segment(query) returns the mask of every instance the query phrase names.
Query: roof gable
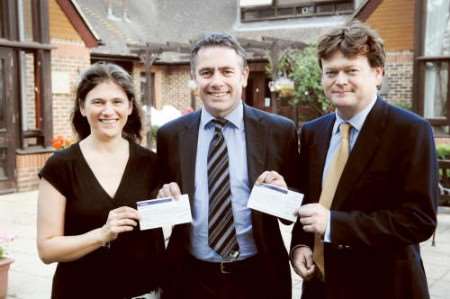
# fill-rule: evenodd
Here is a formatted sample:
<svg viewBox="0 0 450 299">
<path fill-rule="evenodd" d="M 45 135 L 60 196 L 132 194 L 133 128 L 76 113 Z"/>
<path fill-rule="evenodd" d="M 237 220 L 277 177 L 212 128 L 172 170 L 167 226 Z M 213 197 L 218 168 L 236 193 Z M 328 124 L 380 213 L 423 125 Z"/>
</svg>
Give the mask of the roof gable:
<svg viewBox="0 0 450 299">
<path fill-rule="evenodd" d="M 88 48 L 93 48 L 99 46 L 101 43 L 100 39 L 97 36 L 94 30 L 90 26 L 86 19 L 84 17 L 80 9 L 78 8 L 76 3 L 70 0 L 56 0 L 56 1 L 74 28 L 79 34 L 81 38 L 85 44 Z"/>
</svg>

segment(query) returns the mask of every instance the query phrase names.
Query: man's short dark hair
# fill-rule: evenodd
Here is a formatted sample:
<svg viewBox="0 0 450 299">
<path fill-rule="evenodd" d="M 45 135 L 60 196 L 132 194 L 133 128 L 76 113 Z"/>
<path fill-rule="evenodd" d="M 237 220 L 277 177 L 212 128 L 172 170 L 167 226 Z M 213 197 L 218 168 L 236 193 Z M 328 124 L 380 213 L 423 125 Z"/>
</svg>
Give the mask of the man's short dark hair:
<svg viewBox="0 0 450 299">
<path fill-rule="evenodd" d="M 200 49 L 204 48 L 213 47 L 224 47 L 232 49 L 241 57 L 242 61 L 242 68 L 247 67 L 246 53 L 244 49 L 240 45 L 238 41 L 232 36 L 230 34 L 217 32 L 213 32 L 204 34 L 200 39 L 195 42 L 192 48 L 191 53 L 191 57 L 190 61 L 191 65 L 191 72 L 193 76 L 195 74 L 196 58 Z"/>
<path fill-rule="evenodd" d="M 371 67 L 384 67 L 385 59 L 384 42 L 376 31 L 358 21 L 355 21 L 344 27 L 337 28 L 326 34 L 320 37 L 318 45 L 318 56 L 320 68 L 322 67 L 321 60 L 330 58 L 336 51 L 340 51 L 345 57 L 350 58 L 359 55 L 367 56 L 369 63 Z"/>
</svg>

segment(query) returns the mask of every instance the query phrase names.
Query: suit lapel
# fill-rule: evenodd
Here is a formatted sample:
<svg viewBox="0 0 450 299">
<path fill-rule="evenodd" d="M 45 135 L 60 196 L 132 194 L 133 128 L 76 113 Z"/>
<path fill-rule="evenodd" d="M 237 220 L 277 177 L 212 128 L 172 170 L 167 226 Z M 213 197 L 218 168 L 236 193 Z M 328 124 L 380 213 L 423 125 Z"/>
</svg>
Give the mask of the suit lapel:
<svg viewBox="0 0 450 299">
<path fill-rule="evenodd" d="M 332 208 L 339 207 L 345 199 L 349 198 L 352 188 L 360 178 L 363 173 L 367 170 L 368 164 L 377 150 L 385 129 L 387 120 L 388 107 L 386 103 L 379 97 L 371 111 L 368 115 L 366 119 L 356 142 L 351 152 L 338 186 L 337 188 L 335 197 L 332 204 Z"/>
<path fill-rule="evenodd" d="M 195 171 L 196 155 L 198 139 L 198 135 L 200 120 L 200 110 L 192 113 L 191 119 L 187 121 L 184 128 L 178 132 L 179 155 L 180 159 L 181 169 L 182 187 L 182 191 L 188 193 L 191 201 L 193 198 L 195 187 Z"/>
<path fill-rule="evenodd" d="M 244 119 L 246 142 L 247 158 L 247 162 L 249 182 L 249 187 L 251 188 L 259 175 L 265 170 L 265 163 L 267 135 L 269 133 L 270 128 L 267 128 L 264 122 L 262 122 L 261 116 L 252 108 L 244 104 Z"/>
</svg>

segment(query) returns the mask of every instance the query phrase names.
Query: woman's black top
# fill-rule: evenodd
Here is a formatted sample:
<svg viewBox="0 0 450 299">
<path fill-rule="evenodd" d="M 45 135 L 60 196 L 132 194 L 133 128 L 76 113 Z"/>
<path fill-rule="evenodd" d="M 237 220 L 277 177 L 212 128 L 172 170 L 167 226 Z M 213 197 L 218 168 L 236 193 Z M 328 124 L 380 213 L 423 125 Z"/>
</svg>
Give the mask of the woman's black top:
<svg viewBox="0 0 450 299">
<path fill-rule="evenodd" d="M 110 247 L 102 247 L 72 262 L 59 262 L 53 279 L 52 298 L 128 298 L 149 292 L 159 287 L 162 274 L 162 259 L 164 248 L 164 241 L 161 229 L 141 231 L 138 226 L 131 232 L 120 233 L 116 240 L 112 241 Z M 55 152 L 49 159 L 40 173 L 40 177 L 44 178 L 60 192 L 66 199 L 66 204 L 64 222 L 64 236 L 78 235 L 103 226 L 107 219 L 109 211 L 124 205 L 136 208 L 136 202 L 153 198 L 159 182 L 158 177 L 159 172 L 156 157 L 154 153 L 130 141 L 129 159 L 119 186 L 113 199 L 108 195 L 97 180 L 82 154 L 78 143 L 65 150 Z"/>
</svg>

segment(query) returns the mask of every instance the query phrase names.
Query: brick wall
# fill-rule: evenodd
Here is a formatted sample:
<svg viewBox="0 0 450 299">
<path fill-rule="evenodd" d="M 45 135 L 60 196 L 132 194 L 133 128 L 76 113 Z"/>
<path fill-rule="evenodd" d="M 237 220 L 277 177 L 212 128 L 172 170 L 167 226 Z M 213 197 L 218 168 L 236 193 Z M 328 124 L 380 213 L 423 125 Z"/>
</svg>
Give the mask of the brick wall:
<svg viewBox="0 0 450 299">
<path fill-rule="evenodd" d="M 24 86 L 25 98 L 25 104 L 23 108 L 25 120 L 23 122 L 25 126 L 24 130 L 25 129 L 36 129 L 36 121 L 35 98 L 35 94 L 34 61 L 34 56 L 30 53 L 25 54 L 24 68 L 25 70 L 25 77 L 24 75 L 25 82 Z"/>
<path fill-rule="evenodd" d="M 173 66 L 169 65 L 167 66 L 163 66 L 160 68 L 161 72 L 161 91 L 159 104 L 161 104 L 157 106 L 161 107 L 164 105 L 169 104 L 181 111 L 185 110 L 188 107 L 190 107 L 190 90 L 188 87 L 188 82 L 190 79 L 189 66 L 181 65 L 175 65 Z"/>
<path fill-rule="evenodd" d="M 387 82 L 387 92 L 386 97 L 389 101 L 397 104 L 403 107 L 411 108 L 412 104 L 413 63 L 413 59 L 415 18 L 415 0 L 384 0 L 370 16 L 366 22 L 378 32 L 384 41 L 387 54 L 385 67 Z"/>
<path fill-rule="evenodd" d="M 52 83 L 59 79 L 54 77 L 63 75 L 67 77 L 69 82 L 65 82 L 70 87 L 68 92 L 57 92 L 52 94 L 53 114 L 53 128 L 54 136 L 62 135 L 67 138 L 74 138 L 70 122 L 70 117 L 74 103 L 74 90 L 81 72 L 90 65 L 90 56 L 89 51 L 81 41 L 72 41 L 53 39 L 50 42 L 57 48 L 52 51 L 51 59 Z M 46 153 L 43 154 L 19 154 L 16 156 L 17 180 L 17 191 L 23 191 L 32 190 L 37 188 L 39 182 L 37 174 L 40 168 L 44 165 L 46 160 L 50 154 Z M 26 88 L 27 98 L 27 117 L 26 122 L 29 129 L 34 128 L 34 95 L 32 85 L 34 84 L 32 81 L 33 76 L 27 72 L 27 84 Z M 27 70 L 32 70 L 32 59 L 27 57 Z"/>
<path fill-rule="evenodd" d="M 73 134 L 70 123 L 70 116 L 74 105 L 75 97 L 75 89 L 81 73 L 84 70 L 90 66 L 90 56 L 89 49 L 85 48 L 83 42 L 67 41 L 53 39 L 52 44 L 58 47 L 52 51 L 52 76 L 64 74 L 68 77 L 70 88 L 70 93 L 53 93 L 53 126 L 54 136 L 61 135 L 67 137 L 73 137 Z M 56 78 L 52 78 L 54 81 Z"/>
<path fill-rule="evenodd" d="M 37 154 L 29 154 L 23 155 L 19 154 L 16 156 L 17 176 L 17 191 L 21 192 L 33 190 L 37 189 L 39 182 L 38 177 L 38 173 L 41 168 L 45 163 L 51 153 L 41 153 Z"/>
<path fill-rule="evenodd" d="M 81 72 L 90 65 L 90 51 L 84 44 L 82 40 L 67 18 L 64 14 L 55 0 L 49 0 L 49 21 L 51 42 L 56 48 L 52 50 L 51 55 L 52 84 L 53 88 L 57 82 L 67 87 L 65 91 L 53 89 L 52 97 L 53 111 L 53 128 L 54 136 L 62 135 L 67 138 L 73 138 L 73 135 L 70 123 L 70 117 L 74 103 L 74 90 Z M 16 155 L 17 183 L 17 191 L 23 191 L 32 190 L 37 188 L 39 182 L 37 174 L 51 153 L 38 153 L 22 154 Z M 35 117 L 34 101 L 33 60 L 32 55 L 27 55 L 26 60 L 26 105 L 26 118 L 25 123 L 30 130 L 35 127 L 34 121 Z"/>
<path fill-rule="evenodd" d="M 386 98 L 391 102 L 396 103 L 403 107 L 411 107 L 412 103 L 412 92 L 413 70 L 413 51 L 400 51 L 398 52 L 387 52 L 385 72 L 385 75 L 387 79 L 388 91 Z"/>
</svg>

